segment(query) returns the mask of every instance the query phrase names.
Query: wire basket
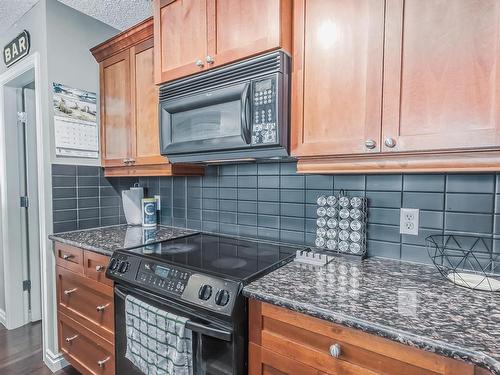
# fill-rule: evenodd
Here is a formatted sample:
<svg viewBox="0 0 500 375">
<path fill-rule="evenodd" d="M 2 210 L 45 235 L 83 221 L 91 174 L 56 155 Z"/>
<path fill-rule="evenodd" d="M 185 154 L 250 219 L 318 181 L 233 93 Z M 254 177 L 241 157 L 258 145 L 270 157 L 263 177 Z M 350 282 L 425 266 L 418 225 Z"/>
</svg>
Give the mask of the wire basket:
<svg viewBox="0 0 500 375">
<path fill-rule="evenodd" d="M 472 289 L 477 290 L 496 292 L 500 291 L 500 253 L 491 252 L 493 239 L 483 237 L 460 235 L 432 235 L 426 238 L 427 251 L 434 264 L 442 275 L 448 280 L 458 285 Z"/>
</svg>

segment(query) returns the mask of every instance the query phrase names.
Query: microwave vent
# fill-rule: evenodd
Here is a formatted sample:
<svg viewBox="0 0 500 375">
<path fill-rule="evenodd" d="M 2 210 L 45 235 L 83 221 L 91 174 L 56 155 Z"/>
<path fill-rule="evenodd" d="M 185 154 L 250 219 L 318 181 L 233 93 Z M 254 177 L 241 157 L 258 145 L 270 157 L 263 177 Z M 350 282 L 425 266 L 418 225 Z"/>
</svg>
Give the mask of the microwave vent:
<svg viewBox="0 0 500 375">
<path fill-rule="evenodd" d="M 282 51 L 278 51 L 233 64 L 211 71 L 165 84 L 161 86 L 159 97 L 160 101 L 204 90 L 209 88 L 211 89 L 229 84 L 234 84 L 240 81 L 244 81 L 256 77 L 279 72 L 288 74 L 290 68 L 288 65 L 289 59 L 285 58 L 285 53 Z"/>
</svg>

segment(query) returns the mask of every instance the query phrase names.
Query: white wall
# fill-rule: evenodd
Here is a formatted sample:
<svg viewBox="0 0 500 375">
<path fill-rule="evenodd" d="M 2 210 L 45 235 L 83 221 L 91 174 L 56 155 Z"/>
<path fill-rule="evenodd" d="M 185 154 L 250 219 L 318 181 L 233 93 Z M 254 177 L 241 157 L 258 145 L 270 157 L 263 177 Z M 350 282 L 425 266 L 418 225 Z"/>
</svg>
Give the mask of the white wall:
<svg viewBox="0 0 500 375">
<path fill-rule="evenodd" d="M 43 132 L 45 181 L 39 181 L 46 186 L 46 193 L 44 197 L 38 197 L 46 203 L 44 214 L 48 232 L 52 232 L 51 163 L 94 164 L 99 162 L 86 159 L 80 159 L 56 158 L 54 148 L 53 135 L 52 82 L 57 82 L 73 87 L 98 92 L 98 66 L 89 51 L 90 48 L 118 33 L 116 29 L 81 13 L 54 0 L 41 0 L 5 33 L 0 36 L 0 46 L 4 46 L 24 29 L 29 31 L 31 38 L 31 46 L 30 53 L 39 52 L 41 60 L 41 84 L 43 88 L 42 103 L 42 117 L 44 126 L 47 130 Z M 45 328 L 48 333 L 45 348 L 48 352 L 57 353 L 57 335 L 55 293 L 55 264 L 51 242 L 46 238 L 46 247 L 48 251 L 46 264 L 42 265 L 47 275 L 47 293 L 44 298 L 48 301 L 48 310 L 45 318 Z M 3 267 L 0 267 L 0 309 L 4 309 L 5 304 Z M 4 64 L 0 61 L 0 74 L 4 73 L 7 69 Z M 0 258 L 0 264 L 3 265 L 3 259 Z M 0 249 L 0 257 L 4 250 Z"/>
<path fill-rule="evenodd" d="M 47 0 L 47 22 L 48 74 L 48 96 L 52 98 L 52 83 L 54 82 L 89 91 L 99 93 L 99 85 L 98 66 L 89 49 L 117 34 L 119 31 L 101 22 L 75 10 L 55 0 Z M 100 165 L 100 160 L 92 159 L 60 157 L 55 155 L 53 131 L 53 107 L 49 104 L 49 117 L 51 133 L 51 159 L 54 163 L 65 164 L 77 164 Z"/>
</svg>

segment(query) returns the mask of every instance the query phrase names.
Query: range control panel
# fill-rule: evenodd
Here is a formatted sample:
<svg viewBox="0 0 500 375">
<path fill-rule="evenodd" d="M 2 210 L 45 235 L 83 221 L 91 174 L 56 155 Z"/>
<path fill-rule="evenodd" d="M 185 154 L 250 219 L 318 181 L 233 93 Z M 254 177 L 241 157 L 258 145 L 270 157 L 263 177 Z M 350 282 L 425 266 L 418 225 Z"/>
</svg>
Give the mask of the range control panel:
<svg viewBox="0 0 500 375">
<path fill-rule="evenodd" d="M 136 279 L 139 283 L 158 289 L 161 289 L 181 296 L 186 287 L 188 280 L 191 275 L 188 271 L 181 270 L 170 266 L 160 265 L 152 262 L 142 260 Z"/>
<path fill-rule="evenodd" d="M 253 99 L 252 108 L 253 112 L 252 116 L 253 120 L 252 129 L 252 145 L 267 144 L 273 144 L 278 142 L 277 115 L 277 102 L 276 81 L 275 77 L 269 77 L 252 82 Z"/>
<path fill-rule="evenodd" d="M 141 258 L 137 256 L 115 253 L 110 260 L 106 275 L 110 278 L 119 281 L 123 280 L 149 292 L 182 300 L 225 315 L 231 315 L 236 300 L 240 292 L 241 286 L 239 282 L 193 272 L 184 268 L 161 263 Z"/>
</svg>

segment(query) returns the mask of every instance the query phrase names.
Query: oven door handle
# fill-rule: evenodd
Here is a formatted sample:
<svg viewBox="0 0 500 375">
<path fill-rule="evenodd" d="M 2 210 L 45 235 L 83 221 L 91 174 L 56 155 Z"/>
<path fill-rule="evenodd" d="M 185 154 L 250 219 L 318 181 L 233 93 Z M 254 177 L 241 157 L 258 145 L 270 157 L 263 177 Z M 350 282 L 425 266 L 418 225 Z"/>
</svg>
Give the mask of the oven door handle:
<svg viewBox="0 0 500 375">
<path fill-rule="evenodd" d="M 232 338 L 232 333 L 228 331 L 202 324 L 191 321 L 186 321 L 186 328 L 194 332 L 198 333 L 221 340 L 230 342 Z"/>
<path fill-rule="evenodd" d="M 194 332 L 225 341 L 231 341 L 232 337 L 232 332 L 227 330 L 221 329 L 216 327 L 195 322 L 189 319 L 186 323 L 186 328 Z M 114 290 L 115 294 L 117 294 L 121 299 L 126 300 L 127 295 L 122 291 L 115 285 Z"/>
<path fill-rule="evenodd" d="M 241 120 L 243 124 L 242 130 L 242 134 L 243 138 L 247 144 L 251 144 L 251 129 L 250 122 L 249 118 L 251 114 L 249 113 L 250 111 L 249 103 L 250 99 L 249 97 L 250 93 L 250 83 L 246 83 L 244 88 L 242 92 L 240 101 L 241 103 Z"/>
</svg>

